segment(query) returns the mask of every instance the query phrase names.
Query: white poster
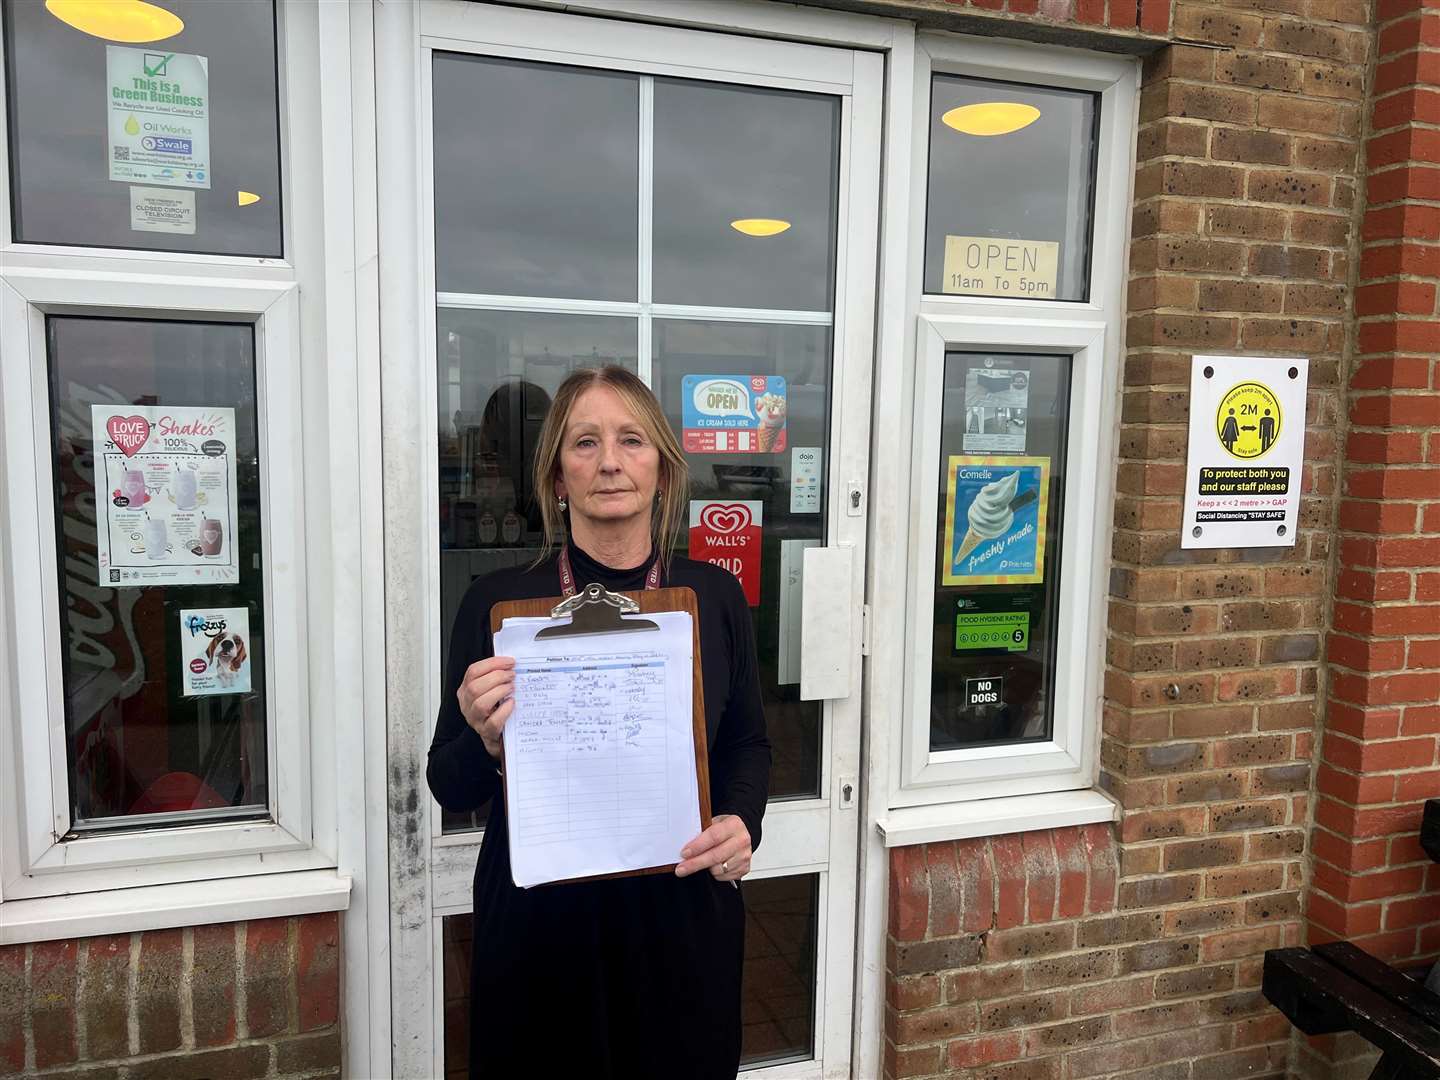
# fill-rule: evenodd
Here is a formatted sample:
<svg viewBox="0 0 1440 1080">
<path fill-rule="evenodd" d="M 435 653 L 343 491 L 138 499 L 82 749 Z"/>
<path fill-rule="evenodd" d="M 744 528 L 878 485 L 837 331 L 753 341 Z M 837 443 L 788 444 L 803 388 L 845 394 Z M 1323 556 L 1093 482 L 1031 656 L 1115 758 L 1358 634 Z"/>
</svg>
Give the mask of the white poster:
<svg viewBox="0 0 1440 1080">
<path fill-rule="evenodd" d="M 94 442 L 99 585 L 128 586 L 234 583 L 240 581 L 236 539 L 237 507 L 234 410 L 230 408 L 161 407 L 93 405 L 92 434 Z"/>
<path fill-rule="evenodd" d="M 982 365 L 970 366 L 965 377 L 965 423 L 962 446 L 965 453 L 1008 453 L 1021 454 L 1025 452 L 1029 412 L 1028 391 L 1031 374 L 1027 362 L 986 356 Z"/>
<path fill-rule="evenodd" d="M 1188 450 L 1181 548 L 1239 548 L 1294 545 L 1296 536 L 1302 478 L 1308 360 L 1301 358 L 1194 356 L 1192 362 Z"/>
<path fill-rule="evenodd" d="M 210 188 L 208 58 L 199 55 L 111 45 L 107 46 L 107 97 L 110 181 L 205 189 Z"/>
<path fill-rule="evenodd" d="M 206 696 L 249 692 L 251 688 L 251 669 L 249 645 L 248 608 L 183 609 L 180 613 L 181 630 L 182 692 L 183 696 Z"/>
<path fill-rule="evenodd" d="M 822 451 L 820 447 L 797 447 L 791 448 L 791 471 L 790 510 L 791 514 L 808 513 L 819 514 L 821 507 L 821 465 Z"/>
<path fill-rule="evenodd" d="M 133 186 L 129 189 L 131 205 L 130 228 L 134 231 L 158 232 L 193 235 L 196 231 L 195 193 L 190 190 Z"/>
</svg>

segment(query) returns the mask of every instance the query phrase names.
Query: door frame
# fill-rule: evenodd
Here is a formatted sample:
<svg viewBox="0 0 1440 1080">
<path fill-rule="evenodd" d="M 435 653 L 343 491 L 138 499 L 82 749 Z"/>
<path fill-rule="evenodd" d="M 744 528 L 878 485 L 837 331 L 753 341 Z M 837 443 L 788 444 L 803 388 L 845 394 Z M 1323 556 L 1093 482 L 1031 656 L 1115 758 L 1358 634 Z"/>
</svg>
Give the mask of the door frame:
<svg viewBox="0 0 1440 1080">
<path fill-rule="evenodd" d="M 433 5 L 374 5 L 372 107 L 376 118 L 379 251 L 377 292 L 386 307 L 379 322 L 384 484 L 388 823 L 378 838 L 389 860 L 392 1064 L 396 1076 L 433 1075 L 443 1017 L 439 999 L 438 918 L 449 907 L 468 909 L 468 871 L 476 845 L 431 841 L 438 818 L 424 785 L 424 765 L 438 693 L 437 570 L 432 491 L 414 477 L 433 479 L 434 353 L 434 296 L 428 227 L 429 133 L 417 118 L 429 118 L 426 49 L 497 37 L 494 24 L 586 26 L 585 53 L 607 57 L 606 47 L 630 34 L 678 42 L 691 35 L 654 24 L 654 9 L 628 1 L 566 5 L 571 14 L 536 10 L 553 4 L 500 8 L 438 0 Z M 851 82 L 843 131 L 840 217 L 834 327 L 835 372 L 832 411 L 828 544 L 852 547 L 853 671 L 861 669 L 861 606 L 865 581 L 871 412 L 883 148 L 884 53 L 914 44 L 910 23 L 754 3 L 701 1 L 666 9 L 667 21 L 716 32 L 750 33 L 734 67 L 717 68 L 714 53 L 696 50 L 694 63 L 732 82 L 758 81 L 744 65 L 783 55 L 805 72 L 804 58 L 831 60 L 808 45 L 846 48 L 865 90 Z M 860 824 L 865 805 L 860 752 L 862 685 L 858 678 L 839 706 L 827 703 L 821 798 L 772 805 L 770 816 L 823 815 L 830 839 L 825 861 L 808 866 L 785 863 L 787 873 L 822 869 L 821 893 L 843 888 L 846 930 L 826 926 L 825 913 L 838 908 L 822 901 L 817 962 L 822 965 L 816 1010 L 817 1056 L 813 1061 L 765 1069 L 764 1076 L 819 1076 L 823 1060 L 825 1076 L 849 1076 L 854 1061 L 862 1073 L 879 1059 L 879 1034 L 849 1020 L 874 1013 L 878 1004 L 860 1000 L 856 928 L 875 898 L 862 893 Z M 836 92 L 823 67 L 810 66 L 811 77 L 787 80 L 798 88 Z M 826 986 L 841 993 L 846 1023 L 824 1024 Z M 454 894 L 436 895 L 437 876 L 450 879 L 464 865 L 463 905 Z M 773 844 L 758 851 L 756 876 L 774 871 L 783 845 Z M 860 796 L 841 812 L 836 794 L 840 777 L 860 786 Z M 624 23 L 572 14 L 576 7 L 622 16 L 651 15 L 651 19 Z M 841 496 L 854 487 L 863 493 L 859 514 L 846 514 Z M 829 746 L 837 712 L 846 714 L 844 748 Z M 858 134 L 866 141 L 867 168 L 856 169 L 862 151 L 849 145 Z M 663 75 L 667 66 L 652 55 L 643 68 Z M 637 68 L 623 55 L 604 65 Z M 552 50 L 533 50 L 534 59 L 554 58 Z M 864 259 L 845 249 L 854 242 Z"/>
</svg>

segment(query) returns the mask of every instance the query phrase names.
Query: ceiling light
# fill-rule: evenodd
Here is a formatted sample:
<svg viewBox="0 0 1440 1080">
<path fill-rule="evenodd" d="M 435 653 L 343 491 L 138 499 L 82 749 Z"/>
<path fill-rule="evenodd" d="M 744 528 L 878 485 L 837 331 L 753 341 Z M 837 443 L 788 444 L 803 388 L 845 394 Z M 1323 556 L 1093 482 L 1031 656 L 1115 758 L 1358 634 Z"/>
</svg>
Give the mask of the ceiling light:
<svg viewBox="0 0 1440 1080">
<path fill-rule="evenodd" d="M 1031 105 L 1014 102 L 985 102 L 954 108 L 944 113 L 941 118 L 944 124 L 962 133 L 979 136 L 992 136 L 1012 133 L 1028 126 L 1040 117 L 1040 110 Z"/>
<path fill-rule="evenodd" d="M 141 0 L 46 0 L 46 8 L 55 17 L 73 28 L 102 39 L 128 43 L 148 43 L 172 37 L 184 29 L 184 22 L 172 12 Z"/>
<path fill-rule="evenodd" d="M 732 228 L 746 235 L 756 237 L 764 237 L 773 236 L 784 232 L 791 228 L 791 222 L 779 219 L 759 218 L 737 219 L 730 223 Z"/>
</svg>

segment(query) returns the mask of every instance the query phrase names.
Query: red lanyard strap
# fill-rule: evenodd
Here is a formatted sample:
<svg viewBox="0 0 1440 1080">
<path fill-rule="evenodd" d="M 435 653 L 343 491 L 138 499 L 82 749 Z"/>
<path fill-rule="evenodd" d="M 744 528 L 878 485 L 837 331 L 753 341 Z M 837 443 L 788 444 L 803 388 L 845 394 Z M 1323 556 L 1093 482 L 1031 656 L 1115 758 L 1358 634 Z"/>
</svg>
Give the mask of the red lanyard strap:
<svg viewBox="0 0 1440 1080">
<path fill-rule="evenodd" d="M 561 548 L 558 560 L 558 567 L 563 597 L 569 598 L 577 592 L 567 544 Z M 657 555 L 646 575 L 643 588 L 647 590 L 654 590 L 659 588 L 660 573 L 660 559 Z"/>
</svg>

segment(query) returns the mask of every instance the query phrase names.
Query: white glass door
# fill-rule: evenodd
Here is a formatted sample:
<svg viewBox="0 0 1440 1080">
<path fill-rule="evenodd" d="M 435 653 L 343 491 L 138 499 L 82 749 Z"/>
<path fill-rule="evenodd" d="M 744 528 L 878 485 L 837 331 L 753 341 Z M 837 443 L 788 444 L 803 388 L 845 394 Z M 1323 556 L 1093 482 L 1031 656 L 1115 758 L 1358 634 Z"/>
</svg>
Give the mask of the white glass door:
<svg viewBox="0 0 1440 1080">
<path fill-rule="evenodd" d="M 538 11 L 437 1 L 419 9 L 421 326 L 428 471 L 414 533 L 427 552 L 427 698 L 415 713 L 433 719 L 450 622 L 470 581 L 489 570 L 528 565 L 541 540 L 529 475 L 540 422 L 560 381 L 577 366 L 614 363 L 632 368 L 654 389 L 686 450 L 692 474 L 691 529 L 677 553 L 713 559 L 737 572 L 751 600 L 774 763 L 762 844 L 743 890 L 747 913 L 742 1066 L 768 1076 L 848 1076 L 850 1067 L 858 830 L 859 680 L 826 701 L 801 694 L 818 639 L 859 672 L 879 151 L 880 60 L 866 53 Z M 424 911 L 393 923 L 396 1075 L 466 1075 L 471 879 L 485 816 L 442 814 L 423 788 L 423 771 L 397 767 L 392 744 L 392 784 L 418 783 L 420 803 L 432 807 L 424 856 L 392 871 L 392 893 L 419 898 Z M 825 592 L 848 617 L 820 619 L 801 602 L 805 551 L 849 548 L 849 559 L 825 559 Z M 748 523 L 760 533 L 759 558 L 737 564 L 705 538 Z M 768 395 L 759 414 L 740 404 L 745 392 Z"/>
</svg>

